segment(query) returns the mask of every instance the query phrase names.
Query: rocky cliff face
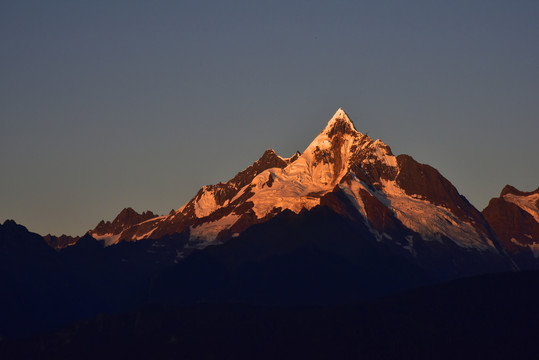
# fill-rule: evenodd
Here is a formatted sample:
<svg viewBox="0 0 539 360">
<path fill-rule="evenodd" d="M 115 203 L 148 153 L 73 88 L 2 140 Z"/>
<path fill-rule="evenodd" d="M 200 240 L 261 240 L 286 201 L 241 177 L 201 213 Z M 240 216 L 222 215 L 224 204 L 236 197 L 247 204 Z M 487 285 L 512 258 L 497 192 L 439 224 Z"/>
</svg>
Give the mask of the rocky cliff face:
<svg viewBox="0 0 539 360">
<path fill-rule="evenodd" d="M 520 191 L 510 185 L 506 185 L 501 192 L 500 197 L 491 199 L 488 205 L 483 211 L 484 216 L 509 254 L 514 258 L 521 268 L 539 268 L 539 188 L 531 192 L 526 192 Z"/>
<path fill-rule="evenodd" d="M 118 242 L 118 240 L 123 231 L 128 229 L 138 224 L 140 224 L 157 217 L 157 215 L 150 211 L 147 211 L 140 214 L 131 208 L 125 208 L 120 212 L 112 222 L 102 220 L 94 229 L 89 231 L 88 233 L 98 240 L 103 240 L 107 246 Z"/>
</svg>

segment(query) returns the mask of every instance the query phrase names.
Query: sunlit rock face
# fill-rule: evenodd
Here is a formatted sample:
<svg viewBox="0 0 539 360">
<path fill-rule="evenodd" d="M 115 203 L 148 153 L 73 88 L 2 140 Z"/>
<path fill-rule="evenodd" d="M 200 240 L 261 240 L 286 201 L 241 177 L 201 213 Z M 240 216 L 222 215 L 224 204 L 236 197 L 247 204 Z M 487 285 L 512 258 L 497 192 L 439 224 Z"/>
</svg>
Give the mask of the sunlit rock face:
<svg viewBox="0 0 539 360">
<path fill-rule="evenodd" d="M 106 246 L 117 243 L 122 233 L 136 225 L 140 224 L 157 217 L 157 215 L 150 211 L 147 211 L 140 214 L 131 208 L 125 208 L 120 212 L 112 222 L 103 220 L 92 230 L 88 232 L 93 238 L 103 241 Z"/>
<path fill-rule="evenodd" d="M 491 199 L 488 205 L 482 212 L 507 252 L 512 256 L 521 268 L 539 268 L 539 188 L 531 192 L 523 192 L 507 184 L 503 189 L 499 197 Z"/>
</svg>

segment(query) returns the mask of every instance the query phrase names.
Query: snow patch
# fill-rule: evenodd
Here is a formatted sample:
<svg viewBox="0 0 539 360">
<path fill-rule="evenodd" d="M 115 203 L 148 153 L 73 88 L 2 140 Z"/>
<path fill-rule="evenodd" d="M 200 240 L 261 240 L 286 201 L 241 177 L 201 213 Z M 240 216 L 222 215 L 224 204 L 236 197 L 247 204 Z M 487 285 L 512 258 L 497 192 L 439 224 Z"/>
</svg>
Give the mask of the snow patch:
<svg viewBox="0 0 539 360">
<path fill-rule="evenodd" d="M 405 236 L 406 241 L 407 239 L 408 244 L 402 247 L 405 249 L 409 251 L 413 255 L 417 254 L 416 253 L 413 247 L 413 236 L 411 235 L 407 235 L 409 236 Z"/>
<path fill-rule="evenodd" d="M 204 247 L 215 240 L 220 232 L 229 228 L 241 217 L 235 214 L 231 214 L 222 218 L 212 222 L 207 222 L 195 227 L 191 226 L 190 229 L 190 239 L 196 242 L 202 242 L 198 247 Z"/>
<path fill-rule="evenodd" d="M 204 186 L 202 190 L 202 194 L 200 198 L 194 202 L 195 209 L 195 213 L 198 218 L 201 218 L 209 215 L 217 209 L 219 208 L 218 204 L 216 203 L 214 191 L 212 190 L 208 190 L 208 186 Z"/>
<path fill-rule="evenodd" d="M 376 158 L 386 165 L 392 167 L 397 167 L 398 165 L 397 160 L 395 156 L 389 153 L 387 147 L 382 141 L 378 139 L 372 145 Z"/>
<path fill-rule="evenodd" d="M 169 217 L 167 216 L 169 215 L 162 215 L 164 216 L 160 216 L 149 219 L 144 221 L 138 224 L 143 224 L 151 222 L 162 221 Z"/>
<path fill-rule="evenodd" d="M 104 246 L 107 247 L 118 243 L 118 241 L 121 235 L 121 233 L 117 234 L 116 234 L 109 233 L 100 235 L 92 234 L 90 235 L 96 239 L 96 240 L 104 242 Z"/>
<path fill-rule="evenodd" d="M 515 204 L 528 213 L 533 216 L 535 220 L 539 223 L 539 210 L 536 205 L 536 202 L 539 201 L 539 194 L 534 194 L 527 196 L 521 196 L 513 194 L 504 194 L 503 199 L 507 201 Z"/>
<path fill-rule="evenodd" d="M 359 192 L 362 189 L 368 191 L 368 189 L 363 184 L 355 175 L 356 174 L 352 173 L 351 174 L 353 180 L 350 185 L 346 184 L 340 184 L 339 187 L 347 197 L 352 203 L 359 213 L 362 215 L 367 223 L 367 216 L 364 203 Z"/>
<path fill-rule="evenodd" d="M 534 258 L 539 258 L 539 243 L 534 242 L 531 244 L 523 244 L 514 238 L 511 238 L 510 241 L 515 244 L 522 247 L 527 247 L 532 251 Z"/>
<path fill-rule="evenodd" d="M 149 238 L 153 232 L 158 228 L 156 227 L 153 228 L 153 229 L 149 231 L 144 234 L 140 235 L 133 235 L 132 238 L 134 240 L 138 240 L 136 241 L 143 239 Z"/>
<path fill-rule="evenodd" d="M 429 241 L 442 241 L 442 235 L 451 239 L 458 245 L 465 248 L 474 248 L 482 251 L 493 250 L 494 246 L 491 240 L 478 233 L 472 224 L 463 221 L 453 214 L 448 208 L 433 204 L 425 200 L 408 196 L 395 182 L 382 179 L 383 192 L 378 191 L 373 194 L 388 207 L 403 224 L 410 229 L 420 234 L 423 239 Z"/>
</svg>

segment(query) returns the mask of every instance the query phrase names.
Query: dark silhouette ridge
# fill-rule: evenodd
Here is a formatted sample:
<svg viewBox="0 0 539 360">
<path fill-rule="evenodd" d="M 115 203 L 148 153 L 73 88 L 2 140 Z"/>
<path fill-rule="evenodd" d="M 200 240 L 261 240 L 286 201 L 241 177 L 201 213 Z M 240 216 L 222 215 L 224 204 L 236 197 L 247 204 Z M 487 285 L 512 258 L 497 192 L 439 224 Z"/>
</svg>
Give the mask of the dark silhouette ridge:
<svg viewBox="0 0 539 360">
<path fill-rule="evenodd" d="M 460 280 L 419 289 L 374 301 L 331 307 L 310 306 L 294 307 L 275 307 L 234 304 L 200 304 L 181 307 L 151 305 L 132 312 L 115 315 L 100 315 L 92 319 L 75 323 L 53 332 L 22 340 L 0 342 L 0 357 L 14 359 L 38 358 L 43 359 L 116 359 L 120 358 L 251 359 L 295 359 L 299 358 L 320 359 L 479 359 L 530 359 L 536 356 L 535 338 L 539 328 L 539 313 L 533 310 L 539 300 L 539 272 L 521 272 L 490 275 Z"/>
</svg>

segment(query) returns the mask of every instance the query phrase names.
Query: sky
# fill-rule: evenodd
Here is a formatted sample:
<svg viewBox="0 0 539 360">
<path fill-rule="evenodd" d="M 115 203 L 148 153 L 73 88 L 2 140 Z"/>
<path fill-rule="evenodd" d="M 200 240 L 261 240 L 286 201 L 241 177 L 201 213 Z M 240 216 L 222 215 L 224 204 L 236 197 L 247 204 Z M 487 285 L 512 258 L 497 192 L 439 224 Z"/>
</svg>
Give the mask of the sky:
<svg viewBox="0 0 539 360">
<path fill-rule="evenodd" d="M 405 153 L 438 169 L 481 211 L 506 183 L 528 192 L 539 186 L 538 138 L 539 125 L 539 1 L 200 1 L 0 1 L 0 222 L 11 218 L 37 233 L 81 235 L 103 219 L 111 220 L 125 207 L 164 214 L 185 204 L 204 185 L 225 182 L 259 158 L 269 147 L 285 158 L 307 147 L 339 107 L 343 107 L 358 130 L 389 145 L 394 154 Z"/>
</svg>

